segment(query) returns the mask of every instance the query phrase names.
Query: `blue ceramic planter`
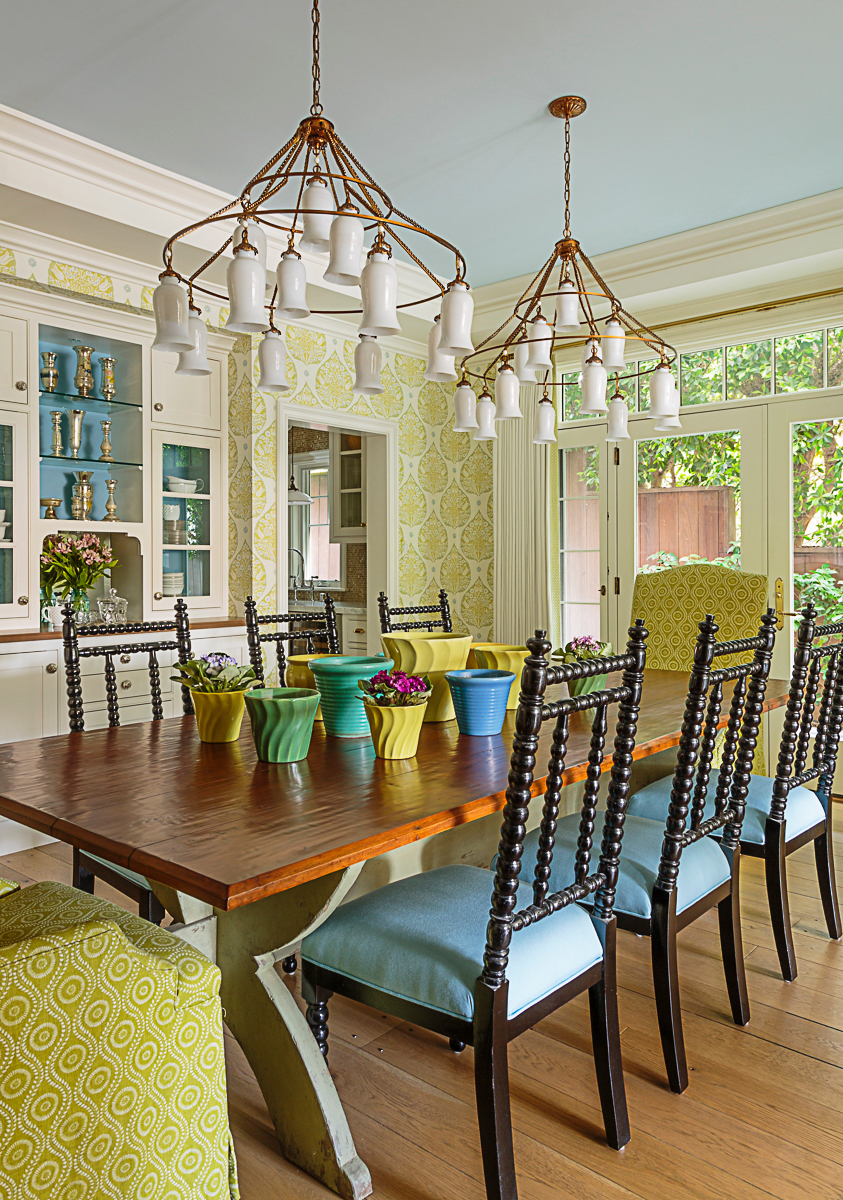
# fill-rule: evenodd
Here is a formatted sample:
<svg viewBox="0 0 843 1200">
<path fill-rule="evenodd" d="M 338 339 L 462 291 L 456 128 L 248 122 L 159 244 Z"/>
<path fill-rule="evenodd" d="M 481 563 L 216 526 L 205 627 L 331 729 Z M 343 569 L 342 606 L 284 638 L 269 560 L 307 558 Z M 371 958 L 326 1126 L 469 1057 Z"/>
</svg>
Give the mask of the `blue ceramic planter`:
<svg viewBox="0 0 843 1200">
<path fill-rule="evenodd" d="M 371 678 L 381 671 L 391 669 L 393 661 L 385 656 L 347 656 L 339 655 L 312 659 L 309 665 L 313 673 L 320 696 L 320 705 L 326 734 L 337 737 L 369 737 L 370 732 L 358 680 Z"/>
<path fill-rule="evenodd" d="M 445 676 L 450 687 L 460 733 L 473 736 L 487 736 L 501 733 L 511 686 L 516 674 L 504 670 L 484 669 L 467 669 L 447 672 Z"/>
</svg>

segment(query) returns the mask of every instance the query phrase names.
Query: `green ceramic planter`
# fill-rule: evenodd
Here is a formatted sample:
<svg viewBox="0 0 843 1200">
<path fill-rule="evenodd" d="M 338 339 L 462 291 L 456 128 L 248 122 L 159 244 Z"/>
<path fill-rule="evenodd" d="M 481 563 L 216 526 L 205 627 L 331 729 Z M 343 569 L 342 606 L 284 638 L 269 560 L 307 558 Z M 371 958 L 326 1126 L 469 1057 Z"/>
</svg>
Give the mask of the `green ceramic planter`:
<svg viewBox="0 0 843 1200">
<path fill-rule="evenodd" d="M 607 675 L 603 675 L 588 677 L 571 681 L 568 683 L 569 694 L 572 696 L 578 696 L 588 694 L 602 690 L 606 687 Z"/>
<path fill-rule="evenodd" d="M 282 687 L 254 689 L 245 694 L 245 701 L 251 724 L 256 751 L 261 761 L 275 763 L 297 762 L 306 757 L 310 744 L 316 710 L 319 704 L 319 692 L 312 689 Z"/>
<path fill-rule="evenodd" d="M 369 679 L 381 671 L 391 669 L 393 661 L 385 656 L 346 656 L 340 655 L 313 659 L 310 664 L 320 696 L 320 703 L 326 734 L 337 737 L 368 737 L 370 731 L 362 698 L 363 694 L 357 685 L 359 679 Z"/>
</svg>

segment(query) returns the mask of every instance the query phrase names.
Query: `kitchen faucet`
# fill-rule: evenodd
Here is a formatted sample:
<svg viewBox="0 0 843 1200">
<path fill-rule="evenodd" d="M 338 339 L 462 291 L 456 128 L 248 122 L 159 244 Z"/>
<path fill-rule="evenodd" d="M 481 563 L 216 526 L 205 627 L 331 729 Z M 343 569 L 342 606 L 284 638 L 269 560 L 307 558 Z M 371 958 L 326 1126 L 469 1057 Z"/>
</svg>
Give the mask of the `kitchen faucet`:
<svg viewBox="0 0 843 1200">
<path fill-rule="evenodd" d="M 301 551 L 294 547 L 288 547 L 288 554 L 297 554 L 301 560 L 301 579 L 300 582 L 298 576 L 295 572 L 290 576 L 290 580 L 293 590 L 293 601 L 297 603 L 298 599 L 297 590 L 298 586 L 305 587 L 305 572 L 306 566 L 304 557 Z"/>
</svg>

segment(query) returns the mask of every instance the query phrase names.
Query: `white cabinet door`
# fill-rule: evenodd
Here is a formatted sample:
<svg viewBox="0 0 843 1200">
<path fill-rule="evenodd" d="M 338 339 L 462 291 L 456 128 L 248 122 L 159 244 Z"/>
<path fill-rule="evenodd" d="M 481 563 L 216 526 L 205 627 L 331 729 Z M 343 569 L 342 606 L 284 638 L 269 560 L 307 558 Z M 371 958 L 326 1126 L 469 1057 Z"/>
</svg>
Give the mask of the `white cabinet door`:
<svg viewBox="0 0 843 1200">
<path fill-rule="evenodd" d="M 178 354 L 152 350 L 151 370 L 152 422 L 206 430 L 220 430 L 221 425 L 223 369 L 221 360 L 208 355 L 211 375 L 193 376 L 176 374 Z"/>
<path fill-rule="evenodd" d="M 28 469 L 27 447 L 28 441 L 26 412 L 0 411 L 0 630 L 18 628 L 25 624 L 31 613 L 35 615 L 38 604 L 38 586 L 31 593 L 28 586 L 29 574 L 29 529 L 27 487 Z"/>
<path fill-rule="evenodd" d="M 0 743 L 52 736 L 58 732 L 59 674 L 58 668 L 61 643 L 57 643 L 50 650 L 0 655 Z"/>
<path fill-rule="evenodd" d="M 0 403 L 26 404 L 29 398 L 28 363 L 27 343 L 28 335 L 28 321 L 13 316 L 0 309 Z"/>
</svg>

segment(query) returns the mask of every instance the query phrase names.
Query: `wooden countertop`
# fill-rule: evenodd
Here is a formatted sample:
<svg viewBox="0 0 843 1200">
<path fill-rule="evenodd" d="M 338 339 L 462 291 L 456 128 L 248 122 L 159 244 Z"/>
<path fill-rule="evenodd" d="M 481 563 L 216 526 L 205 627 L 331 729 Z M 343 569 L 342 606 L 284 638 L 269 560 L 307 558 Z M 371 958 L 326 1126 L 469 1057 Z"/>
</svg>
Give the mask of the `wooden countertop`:
<svg viewBox="0 0 843 1200">
<path fill-rule="evenodd" d="M 0 644 L 27 642 L 39 642 L 55 640 L 61 640 L 62 635 L 60 631 L 33 631 L 14 633 L 0 634 Z M 243 619 L 221 619 L 191 620 L 191 632 L 210 629 L 236 627 L 245 628 L 245 623 Z M 103 624 L 102 629 L 103 636 L 108 636 L 108 627 Z"/>
</svg>

